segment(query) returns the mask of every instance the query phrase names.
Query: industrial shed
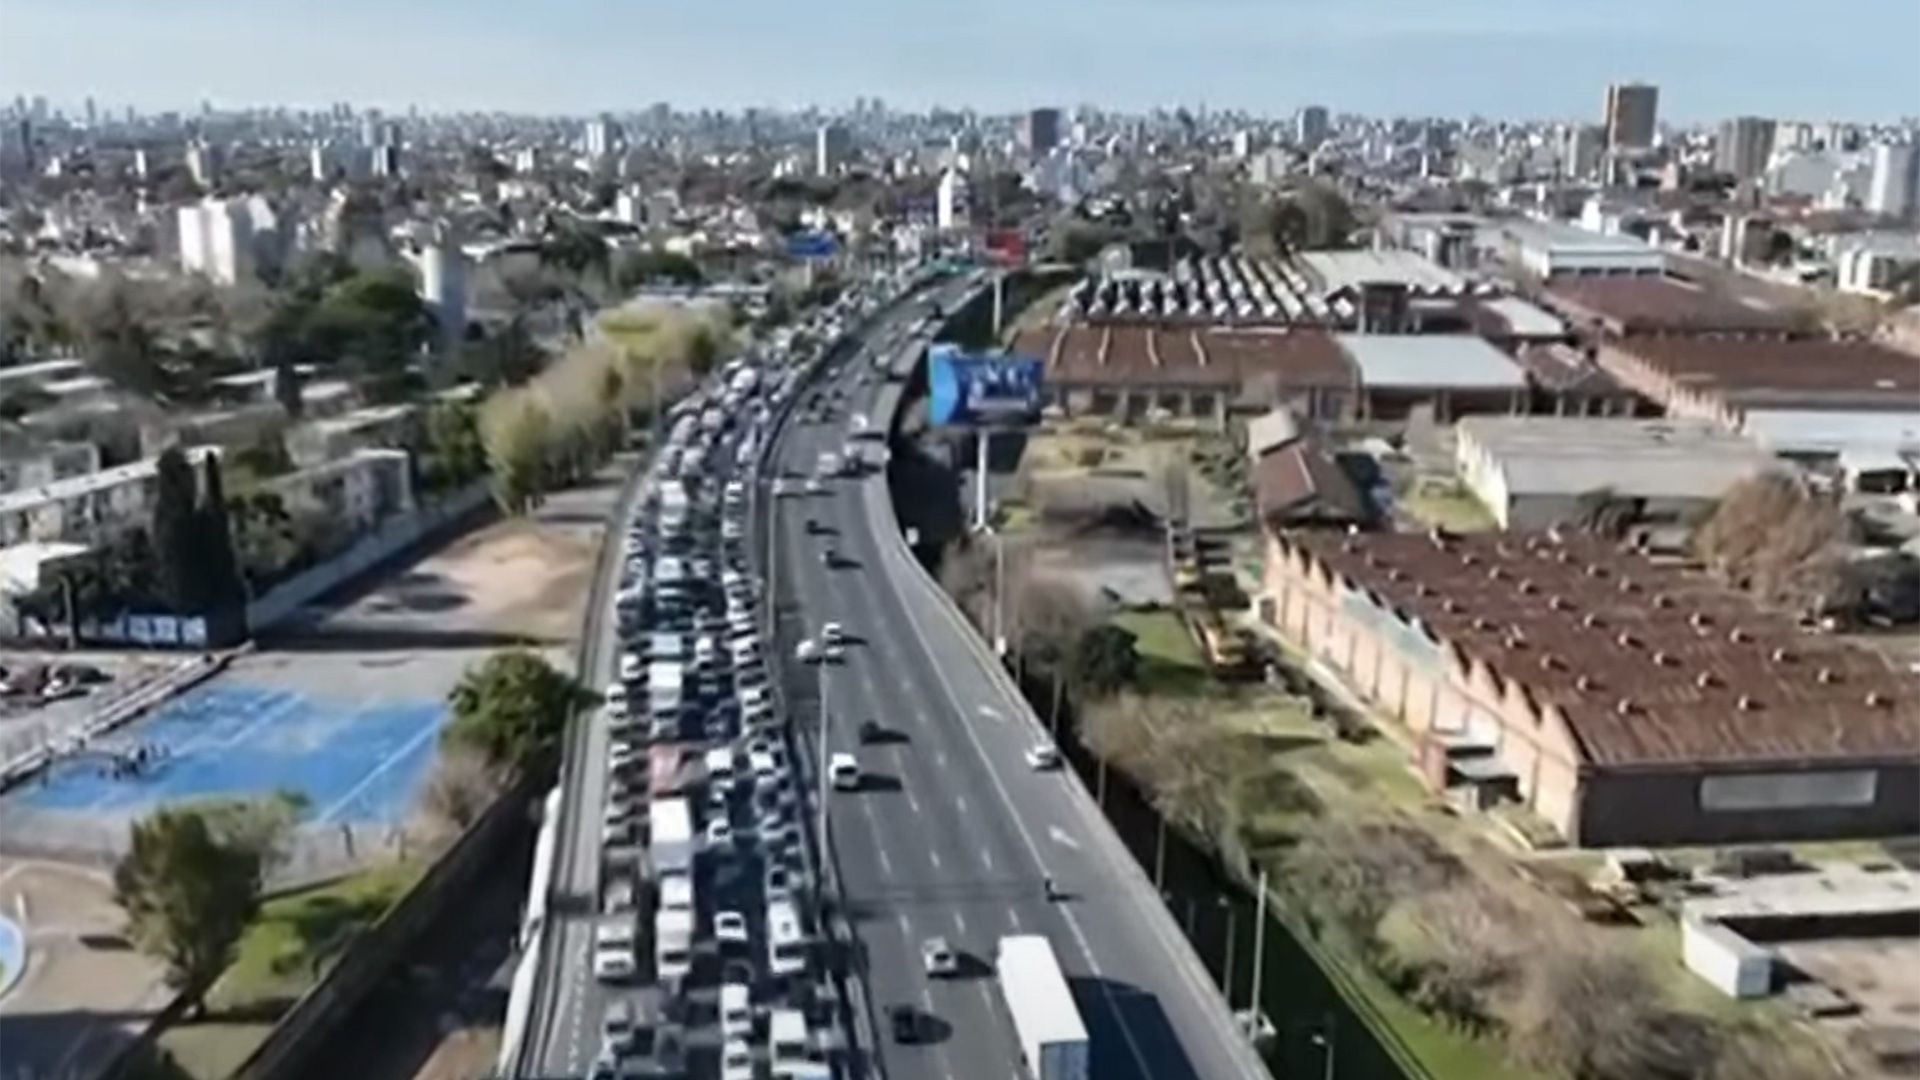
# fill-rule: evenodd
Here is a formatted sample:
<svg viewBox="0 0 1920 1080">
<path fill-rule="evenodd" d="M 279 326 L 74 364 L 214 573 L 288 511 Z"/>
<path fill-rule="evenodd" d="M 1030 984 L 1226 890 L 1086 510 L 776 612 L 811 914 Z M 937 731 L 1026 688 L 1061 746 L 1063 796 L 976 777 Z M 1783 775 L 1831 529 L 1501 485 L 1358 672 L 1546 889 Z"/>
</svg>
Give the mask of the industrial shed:
<svg viewBox="0 0 1920 1080">
<path fill-rule="evenodd" d="M 1357 369 L 1364 392 L 1362 419 L 1390 420 L 1404 418 L 1418 408 L 1431 408 L 1436 419 L 1444 420 L 1470 413 L 1512 414 L 1526 411 L 1531 392 L 1523 371 L 1508 356 L 1482 338 L 1471 335 L 1340 334 L 1335 339 Z"/>
<path fill-rule="evenodd" d="M 1505 529 L 1535 530 L 1575 520 L 1585 496 L 1601 492 L 1633 504 L 1635 521 L 1676 523 L 1714 503 L 1733 485 L 1768 468 L 1774 460 L 1753 441 L 1704 421 L 1588 418 L 1470 417 L 1457 424 L 1456 460 L 1460 477 Z"/>
<path fill-rule="evenodd" d="M 1513 533 L 1464 536 L 1274 530 L 1269 534 L 1262 610 L 1280 632 L 1409 730 L 1420 744 L 1420 765 L 1430 784 L 1475 805 L 1514 799 L 1581 846 L 1738 843 L 1910 834 L 1920 828 L 1920 702 L 1911 680 L 1879 655 L 1802 627 L 1693 572 L 1584 537 Z"/>
</svg>

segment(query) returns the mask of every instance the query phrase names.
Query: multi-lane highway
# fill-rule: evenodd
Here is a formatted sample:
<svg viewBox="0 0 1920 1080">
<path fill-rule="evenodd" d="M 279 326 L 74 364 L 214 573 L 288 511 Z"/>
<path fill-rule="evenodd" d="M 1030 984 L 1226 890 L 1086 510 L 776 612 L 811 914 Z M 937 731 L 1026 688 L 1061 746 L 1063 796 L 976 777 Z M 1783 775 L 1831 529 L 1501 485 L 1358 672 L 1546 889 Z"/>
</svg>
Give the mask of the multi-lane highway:
<svg viewBox="0 0 1920 1080">
<path fill-rule="evenodd" d="M 829 800 L 832 849 L 853 924 L 869 1010 L 909 1003 L 935 1019 L 933 1040 L 898 1045 L 875 1023 L 878 1070 L 890 1077 L 953 1080 L 1020 1075 L 1014 1032 L 989 968 L 998 938 L 1017 933 L 1047 935 L 1070 979 L 1094 1047 L 1093 1076 L 1123 1080 L 1265 1077 L 1261 1064 L 1236 1033 L 1219 994 L 1145 879 L 1070 772 L 1033 770 L 1025 754 L 1045 737 L 998 664 L 908 552 L 894 518 L 884 472 L 828 482 L 825 494 L 769 500 L 778 568 L 780 656 L 831 620 L 856 640 L 842 664 L 790 668 L 798 701 L 825 696 L 831 748 L 856 752 L 870 777 L 861 790 L 835 793 Z M 874 351 L 896 346 L 921 308 L 912 302 L 871 324 L 862 347 L 817 386 L 837 402 L 825 422 L 792 419 L 775 448 L 778 474 L 811 475 L 820 454 L 843 449 L 853 412 L 887 425 L 898 403 L 900 386 L 869 378 Z M 958 978 L 930 979 L 922 970 L 921 945 L 943 936 L 970 960 Z M 889 737 L 860 746 L 857 727 L 868 720 L 883 726 Z M 1067 896 L 1050 901 L 1042 883 L 1048 876 Z M 821 559 L 829 546 L 841 557 L 836 568 Z"/>
</svg>

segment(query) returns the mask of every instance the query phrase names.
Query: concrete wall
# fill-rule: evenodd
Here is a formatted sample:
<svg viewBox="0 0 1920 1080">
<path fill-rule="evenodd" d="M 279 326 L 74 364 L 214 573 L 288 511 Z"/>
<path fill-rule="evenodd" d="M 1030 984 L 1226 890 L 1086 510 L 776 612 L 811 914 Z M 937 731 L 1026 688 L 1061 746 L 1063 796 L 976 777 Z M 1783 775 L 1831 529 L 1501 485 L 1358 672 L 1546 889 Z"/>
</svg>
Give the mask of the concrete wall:
<svg viewBox="0 0 1920 1080">
<path fill-rule="evenodd" d="M 351 548 L 325 563 L 302 572 L 249 603 L 247 610 L 247 625 L 256 635 L 300 611 L 305 605 L 426 538 L 434 531 L 465 518 L 486 504 L 490 496 L 486 482 L 480 480 L 438 502 L 391 519 L 355 543 Z"/>
</svg>

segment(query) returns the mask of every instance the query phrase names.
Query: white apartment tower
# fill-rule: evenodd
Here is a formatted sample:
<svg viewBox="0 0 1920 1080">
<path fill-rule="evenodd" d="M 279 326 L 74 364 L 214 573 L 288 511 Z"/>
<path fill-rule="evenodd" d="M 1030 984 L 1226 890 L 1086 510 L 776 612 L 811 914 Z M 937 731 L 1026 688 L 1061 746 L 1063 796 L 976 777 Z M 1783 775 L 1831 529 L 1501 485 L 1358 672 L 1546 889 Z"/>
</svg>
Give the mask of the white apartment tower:
<svg viewBox="0 0 1920 1080">
<path fill-rule="evenodd" d="M 944 172 L 937 187 L 936 200 L 936 226 L 943 231 L 963 230 L 969 226 L 969 194 L 967 180 L 955 169 Z"/>
<path fill-rule="evenodd" d="M 848 129 L 836 123 L 828 123 L 818 128 L 816 133 L 815 162 L 815 174 L 823 177 L 835 175 L 848 158 L 851 150 L 851 135 Z"/>
<path fill-rule="evenodd" d="M 1920 148 L 1912 144 L 1883 144 L 1875 145 L 1872 152 L 1872 168 L 1866 207 L 1870 212 L 1900 218 L 1911 216 L 1920 202 Z"/>
</svg>

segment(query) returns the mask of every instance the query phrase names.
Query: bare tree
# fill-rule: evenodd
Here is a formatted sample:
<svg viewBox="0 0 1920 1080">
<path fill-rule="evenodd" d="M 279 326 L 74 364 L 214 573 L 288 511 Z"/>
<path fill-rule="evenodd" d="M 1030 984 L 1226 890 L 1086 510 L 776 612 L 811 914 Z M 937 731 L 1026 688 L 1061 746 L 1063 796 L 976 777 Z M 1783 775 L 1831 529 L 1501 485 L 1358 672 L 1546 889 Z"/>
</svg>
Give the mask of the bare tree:
<svg viewBox="0 0 1920 1080">
<path fill-rule="evenodd" d="M 1562 940 L 1531 958 L 1528 977 L 1505 1017 L 1512 1047 L 1524 1063 L 1544 1071 L 1581 1080 L 1646 1080 L 1650 1078 L 1690 1078 L 1706 1076 L 1718 1053 L 1718 1031 L 1703 1017 L 1667 1006 L 1657 981 L 1634 954 L 1625 951 L 1582 947 Z"/>
<path fill-rule="evenodd" d="M 502 792 L 502 777 L 479 751 L 462 745 L 447 745 L 442 748 L 428 781 L 419 797 L 418 813 L 424 830 L 430 838 L 444 840 L 457 836 L 474 823 Z"/>
</svg>

